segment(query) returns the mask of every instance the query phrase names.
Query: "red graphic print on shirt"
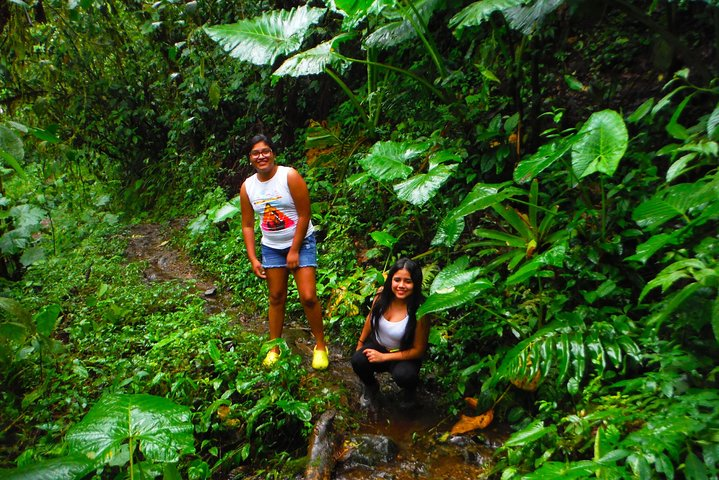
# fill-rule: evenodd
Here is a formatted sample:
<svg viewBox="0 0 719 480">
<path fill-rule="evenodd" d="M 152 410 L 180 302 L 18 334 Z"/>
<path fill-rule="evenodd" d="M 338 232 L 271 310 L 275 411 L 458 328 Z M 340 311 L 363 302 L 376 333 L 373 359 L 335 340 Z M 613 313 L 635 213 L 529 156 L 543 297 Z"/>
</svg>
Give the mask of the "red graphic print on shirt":
<svg viewBox="0 0 719 480">
<path fill-rule="evenodd" d="M 269 203 L 266 203 L 263 214 L 262 223 L 262 229 L 268 231 L 276 231 L 285 229 L 293 226 L 296 224 L 291 219 Z"/>
</svg>

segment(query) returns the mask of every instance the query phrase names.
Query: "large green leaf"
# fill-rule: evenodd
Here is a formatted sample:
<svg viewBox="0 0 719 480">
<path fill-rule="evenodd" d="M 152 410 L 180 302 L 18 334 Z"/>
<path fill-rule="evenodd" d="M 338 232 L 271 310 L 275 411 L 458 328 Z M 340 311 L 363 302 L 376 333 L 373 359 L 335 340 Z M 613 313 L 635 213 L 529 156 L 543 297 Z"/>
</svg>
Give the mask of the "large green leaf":
<svg viewBox="0 0 719 480">
<path fill-rule="evenodd" d="M 684 212 L 665 201 L 659 198 L 654 198 L 644 202 L 637 207 L 632 214 L 632 218 L 640 227 L 645 228 L 650 231 L 663 224 L 669 220 L 684 213 Z"/>
<path fill-rule="evenodd" d="M 676 244 L 678 240 L 677 232 L 681 232 L 681 229 L 670 234 L 664 233 L 652 236 L 650 239 L 641 244 L 636 247 L 636 253 L 624 260 L 631 260 L 638 261 L 646 265 L 647 260 L 655 253 L 668 244 Z"/>
<path fill-rule="evenodd" d="M 240 200 L 239 196 L 233 198 L 215 212 L 213 218 L 213 223 L 218 223 L 233 217 L 237 215 L 241 211 Z"/>
<path fill-rule="evenodd" d="M 328 2 L 334 11 L 345 17 L 342 23 L 342 31 L 349 31 L 357 29 L 359 24 L 371 13 L 379 8 L 379 2 L 376 3 L 375 0 L 336 0 L 332 2 Z"/>
<path fill-rule="evenodd" d="M 532 155 L 528 158 L 518 163 L 513 175 L 514 180 L 518 183 L 525 183 L 535 178 L 540 173 L 560 159 L 571 149 L 573 145 L 579 138 L 576 134 L 567 138 L 549 143 L 542 146 Z"/>
<path fill-rule="evenodd" d="M 61 140 L 57 137 L 56 132 L 58 128 L 58 125 L 53 125 L 45 129 L 35 128 L 31 128 L 28 132 L 40 140 L 55 144 L 60 142 Z"/>
<path fill-rule="evenodd" d="M 3 313 L 0 317 L 0 363 L 8 363 L 12 362 L 16 349 L 24 345 L 27 338 L 34 333 L 34 326 L 31 315 L 20 303 L 13 299 L 5 297 L 0 297 L 0 309 Z"/>
<path fill-rule="evenodd" d="M 678 184 L 671 187 L 639 205 L 632 214 L 632 219 L 641 227 L 651 231 L 677 216 L 684 216 L 687 221 L 686 215 L 692 210 L 703 208 L 709 203 L 717 204 L 717 194 L 715 185 L 711 183 L 705 184 L 701 181 L 691 184 Z"/>
<path fill-rule="evenodd" d="M 560 6 L 566 3 L 566 0 L 540 0 L 529 6 L 510 8 L 503 12 L 508 20 L 511 27 L 522 32 L 525 35 L 529 35 L 535 32 L 545 18 Z"/>
<path fill-rule="evenodd" d="M 514 7 L 518 7 L 526 3 L 526 0 L 481 0 L 471 4 L 452 17 L 449 22 L 449 27 L 458 30 L 468 27 L 476 26 L 481 24 L 489 19 L 492 13 L 505 10 Z"/>
<path fill-rule="evenodd" d="M 430 287 L 430 293 L 448 293 L 453 289 L 460 285 L 469 283 L 474 281 L 477 276 L 481 273 L 481 268 L 477 267 L 467 270 L 470 260 L 468 256 L 462 256 L 439 272 L 433 281 Z"/>
<path fill-rule="evenodd" d="M 182 455 L 194 452 L 193 426 L 191 422 L 191 411 L 186 407 L 178 405 L 165 398 L 146 394 L 114 394 L 104 396 L 97 402 L 82 420 L 71 428 L 66 437 L 71 454 L 84 454 L 89 458 L 110 461 L 123 450 L 123 446 L 131 441 L 134 445 L 138 446 L 146 460 L 158 462 L 177 462 Z"/>
<path fill-rule="evenodd" d="M 6 480 L 74 480 L 84 478 L 94 467 L 94 463 L 86 457 L 81 455 L 74 455 L 38 462 L 34 462 L 18 469 L 10 470 L 0 470 L 0 477 Z"/>
<path fill-rule="evenodd" d="M 25 172 L 19 162 L 24 159 L 24 149 L 22 140 L 10 128 L 0 125 L 0 157 L 12 168 L 17 171 L 20 175 L 25 176 Z"/>
<path fill-rule="evenodd" d="M 0 149 L 13 156 L 17 160 L 23 160 L 24 156 L 24 150 L 23 143 L 19 136 L 8 127 L 0 125 Z"/>
<path fill-rule="evenodd" d="M 479 183 L 475 185 L 471 191 L 460 204 L 460 205 L 447 214 L 447 218 L 453 219 L 463 217 L 501 202 L 516 195 L 527 194 L 523 190 L 509 186 L 511 182 L 506 182 L 502 184 L 485 184 Z"/>
<path fill-rule="evenodd" d="M 506 441 L 504 445 L 512 447 L 525 445 L 534 442 L 539 439 L 548 434 L 556 431 L 556 426 L 554 425 L 545 426 L 542 420 L 535 420 L 522 430 L 515 433 Z"/>
<path fill-rule="evenodd" d="M 205 27 L 205 32 L 233 57 L 258 65 L 272 64 L 278 56 L 289 54 L 299 49 L 304 39 L 311 31 L 309 27 L 317 23 L 325 13 L 325 9 L 302 6 L 289 11 L 281 10 L 264 13 L 262 16 L 232 24 Z"/>
<path fill-rule="evenodd" d="M 295 417 L 306 423 L 310 422 L 312 418 L 312 413 L 309 408 L 308 403 L 296 400 L 277 400 L 276 405 L 280 408 L 286 413 Z"/>
<path fill-rule="evenodd" d="M 388 181 L 398 179 L 405 179 L 412 173 L 412 167 L 406 164 L 408 161 L 426 152 L 430 145 L 426 142 L 419 143 L 409 142 L 399 142 L 388 141 L 375 143 L 367 156 L 360 160 L 360 165 L 374 177 L 379 180 L 384 181 Z"/>
<path fill-rule="evenodd" d="M 334 0 L 335 6 L 346 14 L 351 16 L 360 13 L 366 14 L 368 10 L 373 4 L 375 0 Z"/>
<path fill-rule="evenodd" d="M 407 17 L 410 15 L 414 18 L 414 13 L 408 8 L 402 11 L 402 19 L 388 23 L 379 28 L 366 37 L 363 41 L 364 48 L 376 48 L 385 49 L 394 47 L 417 37 L 417 31 Z M 434 11 L 440 6 L 444 5 L 443 0 L 422 0 L 414 2 L 414 6 L 421 16 L 421 20 L 424 25 L 428 24 Z"/>
<path fill-rule="evenodd" d="M 15 220 L 15 227 L 22 229 L 26 229 L 31 231 L 35 231 L 39 229 L 42 221 L 48 213 L 44 210 L 36 206 L 28 204 L 22 204 L 11 208 L 9 213 Z"/>
<path fill-rule="evenodd" d="M 479 280 L 472 283 L 463 284 L 451 289 L 444 293 L 437 293 L 431 294 L 417 311 L 417 316 L 420 317 L 427 314 L 460 306 L 469 302 L 479 295 L 483 291 L 493 286 L 486 280 Z"/>
<path fill-rule="evenodd" d="M 37 331 L 41 336 L 49 337 L 54 330 L 62 308 L 56 304 L 52 304 L 44 307 L 36 314 L 35 314 L 33 318 L 35 322 Z"/>
<path fill-rule="evenodd" d="M 405 181 L 394 186 L 397 196 L 401 199 L 409 202 L 417 206 L 421 206 L 434 196 L 440 188 L 452 174 L 453 170 L 457 167 L 457 163 L 450 165 L 440 165 L 430 170 L 425 174 L 419 174 Z"/>
<path fill-rule="evenodd" d="M 562 266 L 564 258 L 566 258 L 566 253 L 567 247 L 563 244 L 559 244 L 535 257 L 520 268 L 506 279 L 506 285 L 513 285 L 525 281 L 538 275 L 542 276 L 553 277 L 552 271 L 542 272 L 541 268 L 545 266 L 553 266 L 558 267 Z"/>
<path fill-rule="evenodd" d="M 585 479 L 594 477 L 596 472 L 599 468 L 598 464 L 589 460 L 582 460 L 580 461 L 564 462 L 550 461 L 545 463 L 538 469 L 528 474 L 522 476 L 522 480 L 542 480 L 551 478 L 567 480 L 577 478 L 581 478 Z"/>
<path fill-rule="evenodd" d="M 663 269 L 656 275 L 656 277 L 647 283 L 640 294 L 639 302 L 653 289 L 660 286 L 663 293 L 676 282 L 688 278 L 693 278 L 698 281 L 698 276 L 704 271 L 714 272 L 714 270 L 708 269 L 706 264 L 698 258 L 690 258 L 674 262 Z"/>
<path fill-rule="evenodd" d="M 440 224 L 431 242 L 432 246 L 444 245 L 449 247 L 455 244 L 459 239 L 464 229 L 465 224 L 464 217 L 454 218 L 445 217 L 445 218 Z"/>
<path fill-rule="evenodd" d="M 389 233 L 382 231 L 373 231 L 370 235 L 376 243 L 387 248 L 392 248 L 397 242 L 399 239 Z"/>
<path fill-rule="evenodd" d="M 344 34 L 322 43 L 313 48 L 297 54 L 287 59 L 273 74 L 275 76 L 288 76 L 297 77 L 305 75 L 311 75 L 323 73 L 327 65 L 331 65 L 343 61 L 341 56 L 337 55 L 335 51 L 339 43 L 353 36 L 349 34 Z"/>
<path fill-rule="evenodd" d="M 628 146 L 628 132 L 621 115 L 612 110 L 605 110 L 593 113 L 578 133 L 580 137 L 572 147 L 572 164 L 575 175 L 580 179 L 595 172 L 603 173 L 609 176 L 613 175 Z"/>
<path fill-rule="evenodd" d="M 707 122 L 707 133 L 710 139 L 715 140 L 719 140 L 719 105 L 718 103 L 712 112 Z"/>
</svg>

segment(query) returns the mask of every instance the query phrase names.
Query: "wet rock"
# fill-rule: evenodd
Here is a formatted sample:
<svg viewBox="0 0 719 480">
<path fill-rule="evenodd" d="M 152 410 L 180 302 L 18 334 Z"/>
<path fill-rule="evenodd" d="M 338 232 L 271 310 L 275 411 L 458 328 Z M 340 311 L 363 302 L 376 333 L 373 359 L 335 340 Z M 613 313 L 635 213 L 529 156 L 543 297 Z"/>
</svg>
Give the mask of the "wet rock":
<svg viewBox="0 0 719 480">
<path fill-rule="evenodd" d="M 217 290 L 217 288 L 213 286 L 214 287 L 212 287 L 208 289 L 203 292 L 203 295 L 207 297 L 213 296 L 216 294 Z"/>
<path fill-rule="evenodd" d="M 308 455 L 309 459 L 305 472 L 304 480 L 330 480 L 334 469 L 335 461 L 335 454 L 337 446 L 337 437 L 334 427 L 334 419 L 337 413 L 333 410 L 328 410 L 321 415 L 313 430 L 308 449 Z"/>
<path fill-rule="evenodd" d="M 335 480 L 356 480 L 359 478 L 366 478 L 376 480 L 397 480 L 397 477 L 391 473 L 387 472 L 373 470 L 367 467 L 359 467 L 362 469 L 352 470 L 345 472 L 338 472 L 334 479 Z M 357 472 L 362 471 L 361 475 Z"/>
<path fill-rule="evenodd" d="M 460 447 L 464 447 L 472 443 L 471 439 L 469 437 L 462 435 L 450 435 L 447 439 L 447 443 L 451 445 L 459 446 Z"/>
<path fill-rule="evenodd" d="M 345 454 L 341 460 L 346 467 L 350 468 L 360 466 L 373 467 L 383 463 L 387 463 L 395 459 L 399 451 L 399 446 L 389 437 L 378 435 L 365 434 L 361 435 L 352 436 L 346 444 L 347 449 Z"/>
</svg>

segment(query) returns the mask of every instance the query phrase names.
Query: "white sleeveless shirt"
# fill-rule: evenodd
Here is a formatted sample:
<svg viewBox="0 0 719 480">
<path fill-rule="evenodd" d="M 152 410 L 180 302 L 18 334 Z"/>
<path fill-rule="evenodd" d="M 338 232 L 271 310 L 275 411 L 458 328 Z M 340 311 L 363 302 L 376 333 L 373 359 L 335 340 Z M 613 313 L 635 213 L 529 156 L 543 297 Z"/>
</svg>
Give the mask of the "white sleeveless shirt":
<svg viewBox="0 0 719 480">
<path fill-rule="evenodd" d="M 272 248 L 283 249 L 291 247 L 295 235 L 298 216 L 294 201 L 290 191 L 287 179 L 290 168 L 285 166 L 278 166 L 274 176 L 265 182 L 259 180 L 256 173 L 245 181 L 245 190 L 255 213 L 260 217 L 260 224 L 262 235 L 262 244 Z M 306 237 L 315 232 L 311 219 L 307 230 Z"/>
<path fill-rule="evenodd" d="M 389 350 L 399 349 L 401 345 L 401 340 L 404 335 L 409 318 L 408 314 L 401 320 L 396 322 L 392 322 L 388 320 L 382 315 L 379 320 L 376 335 L 377 341 L 383 346 Z"/>
</svg>

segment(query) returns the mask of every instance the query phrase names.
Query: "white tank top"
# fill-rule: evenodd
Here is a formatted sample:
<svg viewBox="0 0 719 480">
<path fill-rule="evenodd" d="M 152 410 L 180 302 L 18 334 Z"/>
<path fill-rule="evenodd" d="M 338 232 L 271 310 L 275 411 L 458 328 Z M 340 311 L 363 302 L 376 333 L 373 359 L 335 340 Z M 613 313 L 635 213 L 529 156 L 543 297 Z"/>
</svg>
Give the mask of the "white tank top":
<svg viewBox="0 0 719 480">
<path fill-rule="evenodd" d="M 262 235 L 262 244 L 272 248 L 283 249 L 291 247 L 295 235 L 298 216 L 294 201 L 289 188 L 287 179 L 290 168 L 285 166 L 278 166 L 274 175 L 270 180 L 263 182 L 258 179 L 256 173 L 245 181 L 245 189 L 254 211 L 260 218 L 260 224 Z M 314 232 L 314 227 L 310 220 L 306 235 L 307 237 Z"/>
<path fill-rule="evenodd" d="M 376 336 L 379 343 L 389 350 L 399 349 L 401 345 L 401 340 L 404 335 L 409 318 L 409 316 L 405 316 L 402 320 L 395 322 L 391 322 L 382 315 L 379 320 Z"/>
</svg>

